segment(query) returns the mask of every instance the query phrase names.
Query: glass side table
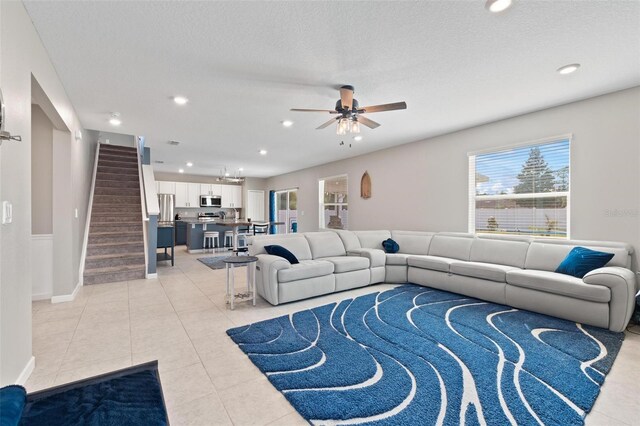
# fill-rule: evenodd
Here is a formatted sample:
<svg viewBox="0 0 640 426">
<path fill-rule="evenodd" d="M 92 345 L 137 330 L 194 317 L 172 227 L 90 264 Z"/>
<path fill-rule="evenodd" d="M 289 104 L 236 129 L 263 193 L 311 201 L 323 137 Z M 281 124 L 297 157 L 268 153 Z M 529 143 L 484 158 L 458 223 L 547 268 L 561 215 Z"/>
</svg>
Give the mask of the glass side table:
<svg viewBox="0 0 640 426">
<path fill-rule="evenodd" d="M 255 276 L 257 257 L 253 256 L 231 256 L 224 259 L 226 274 L 226 302 L 232 311 L 234 308 L 234 300 L 252 298 L 254 307 L 256 303 L 256 293 Z M 247 270 L 247 274 L 246 278 L 247 284 L 247 288 L 245 293 L 235 293 L 235 284 L 234 269 L 238 266 L 246 266 Z"/>
</svg>

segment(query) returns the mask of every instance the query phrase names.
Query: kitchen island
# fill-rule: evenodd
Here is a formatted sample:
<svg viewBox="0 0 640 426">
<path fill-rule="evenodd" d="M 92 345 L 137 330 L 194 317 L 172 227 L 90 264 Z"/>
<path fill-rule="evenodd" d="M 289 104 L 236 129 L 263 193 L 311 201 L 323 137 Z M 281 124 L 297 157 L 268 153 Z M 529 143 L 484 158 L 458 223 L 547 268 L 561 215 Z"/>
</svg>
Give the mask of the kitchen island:
<svg viewBox="0 0 640 426">
<path fill-rule="evenodd" d="M 189 253 L 198 253 L 204 251 L 204 232 L 218 232 L 220 246 L 231 249 L 234 248 L 230 246 L 225 246 L 225 242 L 224 235 L 226 231 L 233 231 L 237 236 L 238 228 L 249 228 L 253 223 L 247 221 L 243 219 L 236 220 L 232 219 L 207 219 L 205 220 L 193 218 L 183 218 L 182 221 L 187 223 L 187 249 Z M 271 222 L 270 225 L 280 225 L 285 222 Z M 237 244 L 237 237 L 234 237 L 234 246 Z"/>
</svg>

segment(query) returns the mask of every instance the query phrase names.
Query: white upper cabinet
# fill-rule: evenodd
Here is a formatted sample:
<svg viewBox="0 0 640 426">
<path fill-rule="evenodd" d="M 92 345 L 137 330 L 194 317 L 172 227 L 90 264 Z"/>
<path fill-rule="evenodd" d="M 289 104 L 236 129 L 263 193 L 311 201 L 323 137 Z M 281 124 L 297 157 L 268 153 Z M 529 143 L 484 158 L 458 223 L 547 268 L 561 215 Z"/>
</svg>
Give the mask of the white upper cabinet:
<svg viewBox="0 0 640 426">
<path fill-rule="evenodd" d="M 194 183 L 175 182 L 175 207 L 180 208 L 187 208 L 185 207 L 193 208 L 200 207 L 199 201 L 200 191 L 200 184 Z"/>
<path fill-rule="evenodd" d="M 176 182 L 160 181 L 156 181 L 157 189 L 157 193 L 160 194 L 175 194 L 176 192 Z"/>
<path fill-rule="evenodd" d="M 221 196 L 222 194 L 222 186 L 224 185 L 216 184 L 212 184 L 211 187 L 211 195 Z"/>
<path fill-rule="evenodd" d="M 212 195 L 211 188 L 212 185 L 210 184 L 200 184 L 200 194 L 203 195 Z"/>
<path fill-rule="evenodd" d="M 242 186 L 238 185 L 221 185 L 221 203 L 223 208 L 242 208 Z"/>
<path fill-rule="evenodd" d="M 175 207 L 180 208 L 190 207 L 188 204 L 189 200 L 188 187 L 188 183 L 179 182 L 175 182 Z"/>
</svg>

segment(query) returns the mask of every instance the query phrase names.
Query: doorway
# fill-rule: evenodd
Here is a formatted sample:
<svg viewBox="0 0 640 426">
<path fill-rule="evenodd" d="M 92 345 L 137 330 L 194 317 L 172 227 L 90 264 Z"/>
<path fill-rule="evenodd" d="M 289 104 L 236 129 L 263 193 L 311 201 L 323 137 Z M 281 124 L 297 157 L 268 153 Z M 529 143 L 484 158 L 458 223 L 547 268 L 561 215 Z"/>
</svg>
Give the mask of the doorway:
<svg viewBox="0 0 640 426">
<path fill-rule="evenodd" d="M 284 222 L 284 225 L 276 225 L 276 233 L 281 234 L 293 233 L 297 232 L 298 225 L 297 220 L 297 189 L 289 189 L 285 190 L 276 191 L 276 222 Z"/>
</svg>

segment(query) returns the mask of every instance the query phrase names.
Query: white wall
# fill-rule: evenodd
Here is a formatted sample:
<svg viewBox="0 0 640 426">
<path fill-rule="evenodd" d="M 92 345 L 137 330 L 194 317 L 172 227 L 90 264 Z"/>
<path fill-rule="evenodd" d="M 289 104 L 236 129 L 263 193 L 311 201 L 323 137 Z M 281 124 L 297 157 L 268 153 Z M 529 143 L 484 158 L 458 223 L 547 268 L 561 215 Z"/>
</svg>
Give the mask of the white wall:
<svg viewBox="0 0 640 426">
<path fill-rule="evenodd" d="M 32 23 L 21 2 L 1 1 L 0 6 L 0 86 L 3 91 L 6 108 L 7 131 L 23 137 L 22 142 L 4 142 L 0 150 L 0 200 L 10 201 L 13 205 L 13 223 L 0 226 L 0 340 L 0 386 L 18 381 L 26 380 L 32 357 L 31 306 L 31 287 L 32 269 L 39 266 L 31 263 L 31 100 L 32 75 L 46 94 L 62 121 L 66 134 L 60 142 L 67 146 L 71 164 L 67 182 L 54 182 L 54 195 L 56 185 L 64 186 L 71 195 L 70 206 L 60 213 L 54 209 L 54 235 L 56 215 L 62 215 L 60 220 L 68 223 L 69 234 L 61 237 L 67 242 L 61 245 L 64 253 L 76 267 L 68 282 L 61 283 L 60 291 L 72 290 L 79 278 L 78 269 L 86 213 L 92 156 L 96 146 L 86 141 L 77 141 L 71 136 L 81 129 L 81 125 Z M 78 218 L 73 217 L 74 208 L 78 208 Z"/>
<path fill-rule="evenodd" d="M 51 121 L 40 107 L 34 104 L 31 109 L 32 117 L 32 130 L 31 189 L 32 205 L 31 209 L 32 219 L 32 234 L 52 234 L 53 225 L 52 198 L 53 139 L 53 125 Z"/>
<path fill-rule="evenodd" d="M 508 119 L 429 139 L 307 169 L 267 179 L 266 189 L 272 190 L 299 187 L 298 196 L 299 221 L 300 232 L 315 230 L 318 226 L 318 178 L 347 173 L 349 177 L 349 229 L 396 229 L 467 232 L 468 222 L 468 152 L 518 143 L 569 133 L 573 134 L 571 153 L 571 238 L 622 241 L 630 243 L 640 251 L 640 87 Z M 360 178 L 365 171 L 369 172 L 372 182 L 372 197 L 367 200 L 359 198 Z"/>
</svg>

